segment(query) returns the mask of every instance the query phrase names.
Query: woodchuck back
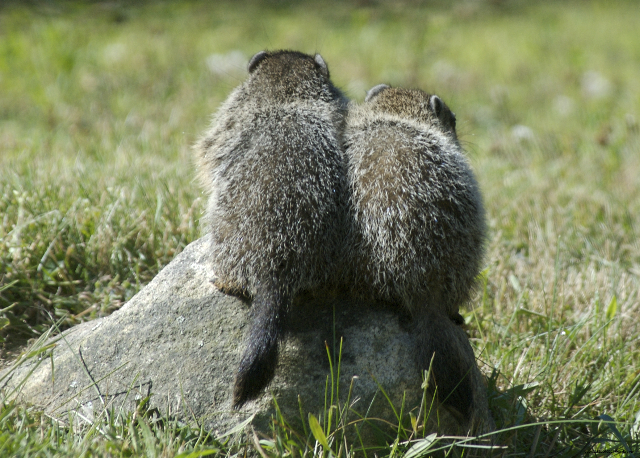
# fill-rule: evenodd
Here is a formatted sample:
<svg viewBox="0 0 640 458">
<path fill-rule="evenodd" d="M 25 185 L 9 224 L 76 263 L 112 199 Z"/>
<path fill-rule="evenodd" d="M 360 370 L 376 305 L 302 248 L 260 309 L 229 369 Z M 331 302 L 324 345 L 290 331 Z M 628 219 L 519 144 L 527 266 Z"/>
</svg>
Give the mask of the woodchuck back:
<svg viewBox="0 0 640 458">
<path fill-rule="evenodd" d="M 418 346 L 416 353 L 417 363 L 421 371 L 431 368 L 438 398 L 464 421 L 488 416 L 486 395 L 472 349 L 465 333 L 458 325 L 463 322 L 458 307 L 468 301 L 482 263 L 486 230 L 482 200 L 477 182 L 458 142 L 455 127 L 455 116 L 440 98 L 415 89 L 391 88 L 385 84 L 370 89 L 363 105 L 350 105 L 345 134 L 345 149 L 350 196 L 350 217 L 353 231 L 354 260 L 349 288 L 360 296 L 402 305 L 411 313 Z"/>
<path fill-rule="evenodd" d="M 250 328 L 245 349 L 235 380 L 233 401 L 236 408 L 259 395 L 273 377 L 277 360 L 278 347 L 293 297 L 301 290 L 316 288 L 329 280 L 340 251 L 338 244 L 344 240 L 345 214 L 345 163 L 341 144 L 347 100 L 330 81 L 328 67 L 320 55 L 312 56 L 293 51 L 262 52 L 256 54 L 248 64 L 248 79 L 233 91 L 218 111 L 210 128 L 196 145 L 203 184 L 209 195 L 207 218 L 212 237 L 211 249 L 217 286 L 225 292 L 253 297 Z"/>
</svg>

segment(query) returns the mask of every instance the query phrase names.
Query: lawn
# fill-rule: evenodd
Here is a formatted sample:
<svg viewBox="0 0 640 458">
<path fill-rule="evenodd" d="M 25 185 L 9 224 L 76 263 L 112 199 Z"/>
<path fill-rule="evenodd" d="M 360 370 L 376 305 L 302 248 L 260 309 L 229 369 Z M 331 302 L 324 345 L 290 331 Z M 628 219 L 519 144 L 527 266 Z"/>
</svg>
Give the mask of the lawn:
<svg viewBox="0 0 640 458">
<path fill-rule="evenodd" d="M 640 455 L 640 242 L 640 46 L 638 2 L 551 2 L 496 1 L 422 2 L 409 0 L 396 2 L 359 1 L 318 3 L 193 1 L 181 2 L 3 2 L 0 6 L 0 341 L 4 361 L 18 353 L 27 340 L 40 337 L 55 321 L 63 328 L 108 314 L 122 306 L 186 245 L 200 237 L 204 200 L 194 169 L 192 146 L 221 102 L 244 77 L 247 60 L 258 50 L 283 48 L 322 53 L 334 81 L 353 101 L 362 101 L 367 89 L 379 83 L 420 88 L 439 95 L 457 114 L 458 132 L 482 188 L 490 229 L 481 289 L 464 314 L 482 371 L 489 376 L 492 408 L 498 426 L 507 429 L 498 437 L 506 456 L 571 456 L 589 451 L 609 456 Z M 0 456 L 181 456 L 237 453 L 193 425 L 159 424 L 133 418 L 101 428 L 74 430 L 27 406 L 13 404 L 0 396 Z M 274 441 L 262 441 L 268 455 L 298 454 L 301 450 L 278 441 L 282 436 L 274 430 Z M 385 455 L 400 455 L 406 447 L 390 448 Z"/>
</svg>

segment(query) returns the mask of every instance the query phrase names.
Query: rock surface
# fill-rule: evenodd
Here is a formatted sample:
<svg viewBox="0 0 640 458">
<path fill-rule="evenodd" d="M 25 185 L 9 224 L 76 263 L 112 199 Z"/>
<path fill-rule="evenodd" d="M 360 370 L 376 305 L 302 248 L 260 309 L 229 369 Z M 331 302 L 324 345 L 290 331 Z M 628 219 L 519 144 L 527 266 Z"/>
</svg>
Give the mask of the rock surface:
<svg viewBox="0 0 640 458">
<path fill-rule="evenodd" d="M 244 334 L 250 304 L 219 292 L 211 283 L 212 274 L 207 261 L 207 237 L 191 244 L 120 310 L 107 317 L 79 325 L 56 337 L 51 357 L 31 358 L 12 372 L 0 385 L 6 395 L 27 379 L 14 397 L 42 408 L 53 417 L 68 418 L 69 411 L 89 420 L 102 411 L 103 405 L 132 412 L 141 398 L 151 395 L 150 404 L 162 414 L 187 421 L 198 418 L 209 430 L 224 433 L 255 414 L 252 421 L 256 429 L 268 432 L 270 419 L 274 414 L 273 395 L 287 422 L 300 425 L 299 398 L 305 411 L 320 415 L 324 410 L 327 378 L 331 384 L 331 372 L 327 348 L 336 359 L 332 369 L 337 378 L 337 358 L 343 337 L 340 368 L 340 401 L 345 402 L 351 386 L 352 421 L 359 415 L 385 420 L 397 426 L 398 421 L 379 387 L 383 388 L 399 412 L 404 395 L 405 413 L 412 409 L 417 414 L 423 395 L 420 378 L 412 356 L 413 340 L 402 317 L 391 311 L 339 299 L 306 299 L 294 308 L 287 338 L 281 346 L 280 359 L 275 378 L 264 396 L 236 411 L 231 408 L 233 378 L 244 347 Z M 455 429 L 455 420 L 445 412 L 439 412 L 439 431 Z M 368 422 L 357 422 L 365 437 L 372 438 L 374 429 Z M 376 420 L 371 422 L 385 430 L 385 423 Z"/>
</svg>

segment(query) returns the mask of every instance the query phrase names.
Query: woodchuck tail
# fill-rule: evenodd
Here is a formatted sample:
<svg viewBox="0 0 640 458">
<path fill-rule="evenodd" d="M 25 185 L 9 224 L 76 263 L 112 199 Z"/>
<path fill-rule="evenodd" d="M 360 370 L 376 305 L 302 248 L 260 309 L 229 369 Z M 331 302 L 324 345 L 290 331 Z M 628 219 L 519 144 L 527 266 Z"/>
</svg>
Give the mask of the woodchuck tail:
<svg viewBox="0 0 640 458">
<path fill-rule="evenodd" d="M 243 354 L 235 379 L 233 398 L 233 405 L 236 410 L 249 400 L 256 398 L 273 378 L 278 358 L 278 346 L 283 334 L 291 302 L 289 295 L 284 293 L 279 288 L 262 286 L 257 290 L 253 300 L 251 316 L 251 327 L 247 340 L 248 344 Z"/>
<path fill-rule="evenodd" d="M 417 360 L 420 370 L 425 372 L 431 366 L 431 383 L 435 383 L 437 397 L 467 429 L 485 431 L 493 429 L 493 422 L 488 410 L 484 381 L 475 361 L 474 353 L 465 331 L 457 323 L 459 316 L 452 318 L 441 312 L 430 310 L 423 310 L 414 317 L 414 330 L 418 347 Z"/>
</svg>

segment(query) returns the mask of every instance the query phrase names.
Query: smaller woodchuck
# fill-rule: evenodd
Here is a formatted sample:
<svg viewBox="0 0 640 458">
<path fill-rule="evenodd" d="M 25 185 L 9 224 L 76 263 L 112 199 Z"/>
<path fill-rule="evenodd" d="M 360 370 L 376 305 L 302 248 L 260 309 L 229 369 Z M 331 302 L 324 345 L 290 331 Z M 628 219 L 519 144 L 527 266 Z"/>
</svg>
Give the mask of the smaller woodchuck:
<svg viewBox="0 0 640 458">
<path fill-rule="evenodd" d="M 370 90 L 363 104 L 350 106 L 345 134 L 345 153 L 347 157 L 350 192 L 350 215 L 353 231 L 354 261 L 350 287 L 357 295 L 403 305 L 412 315 L 417 344 L 417 362 L 421 371 L 431 367 L 438 397 L 468 427 L 477 430 L 475 423 L 488 416 L 486 390 L 478 389 L 482 381 L 468 337 L 458 325 L 463 323 L 458 307 L 468 301 L 480 269 L 484 251 L 485 223 L 482 199 L 477 182 L 457 140 L 455 115 L 439 97 L 417 90 L 378 85 Z"/>
<path fill-rule="evenodd" d="M 236 408 L 259 395 L 273 377 L 278 357 L 278 347 L 293 299 L 299 291 L 319 288 L 335 271 L 336 259 L 345 236 L 346 176 L 342 142 L 347 100 L 331 82 L 327 65 L 320 55 L 311 56 L 295 51 L 262 51 L 253 56 L 248 65 L 249 76 L 246 81 L 233 91 L 218 111 L 212 126 L 196 146 L 203 184 L 209 195 L 207 217 L 212 237 L 211 247 L 214 271 L 218 278 L 216 285 L 224 292 L 252 297 L 251 323 L 246 346 L 235 380 L 233 402 Z"/>
</svg>

